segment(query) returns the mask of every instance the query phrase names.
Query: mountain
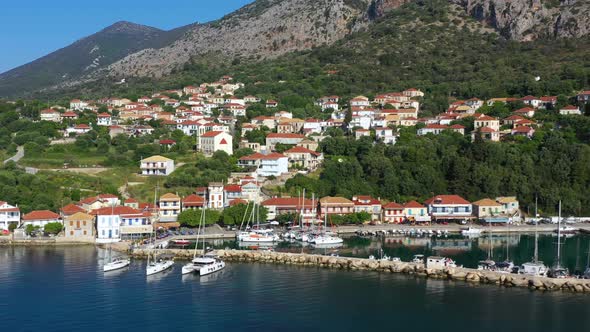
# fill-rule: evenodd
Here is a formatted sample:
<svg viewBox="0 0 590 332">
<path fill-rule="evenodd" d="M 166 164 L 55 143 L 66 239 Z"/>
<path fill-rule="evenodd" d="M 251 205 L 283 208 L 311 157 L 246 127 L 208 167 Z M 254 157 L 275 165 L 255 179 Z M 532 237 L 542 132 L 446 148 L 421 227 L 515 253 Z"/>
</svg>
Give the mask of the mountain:
<svg viewBox="0 0 590 332">
<path fill-rule="evenodd" d="M 79 40 L 68 46 L 43 57 L 32 62 L 0 74 L 0 95 L 13 95 L 40 89 L 74 79 L 93 72 L 98 69 L 105 67 L 126 56 L 146 48 L 159 48 L 164 46 L 180 37 L 190 26 L 183 27 L 169 31 L 165 31 L 150 27 L 122 21 L 114 24 L 90 36 Z"/>
<path fill-rule="evenodd" d="M 125 23 L 120 31 L 111 27 L 34 62 L 0 75 L 0 95 L 14 95 L 41 89 L 58 88 L 75 87 L 91 81 L 114 81 L 123 78 L 130 79 L 134 77 L 160 80 L 176 72 L 183 71 L 186 66 L 204 59 L 254 62 L 272 59 L 295 52 L 310 50 L 333 44 L 348 37 L 357 32 L 368 29 L 388 13 L 397 11 L 399 7 L 413 4 L 425 8 L 425 15 L 437 16 L 437 12 L 427 12 L 451 4 L 458 11 L 455 16 L 470 17 L 479 22 L 480 32 L 496 31 L 504 40 L 528 41 L 563 38 L 577 38 L 588 35 L 590 31 L 590 2 L 582 0 L 534 0 L 520 1 L 498 0 L 258 0 L 218 20 L 203 24 L 196 24 L 167 32 Z M 463 20 L 450 21 L 450 27 L 461 27 Z M 108 55 L 98 55 L 94 48 L 98 45 L 98 50 L 109 49 Z M 419 47 L 424 41 L 418 39 L 413 47 Z"/>
</svg>

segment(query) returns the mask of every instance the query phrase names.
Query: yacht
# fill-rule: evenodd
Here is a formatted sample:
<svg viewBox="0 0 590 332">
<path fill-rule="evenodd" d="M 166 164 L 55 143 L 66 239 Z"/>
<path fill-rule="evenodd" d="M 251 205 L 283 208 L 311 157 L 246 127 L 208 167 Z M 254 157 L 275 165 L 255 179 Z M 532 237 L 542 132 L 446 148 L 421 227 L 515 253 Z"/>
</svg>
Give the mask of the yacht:
<svg viewBox="0 0 590 332">
<path fill-rule="evenodd" d="M 204 221 L 206 218 L 206 208 L 201 209 L 201 216 L 200 221 L 197 232 L 197 236 L 195 246 L 193 258 L 191 262 L 187 264 L 182 267 L 182 274 L 197 273 L 201 276 L 208 275 L 223 269 L 225 266 L 225 262 L 215 257 L 211 256 L 205 255 L 205 243 L 204 239 L 201 241 L 203 245 L 202 252 L 201 256 L 197 256 L 197 251 L 199 246 L 199 242 L 201 231 L 204 227 Z M 204 206 L 207 206 L 207 202 L 205 200 Z"/>
<path fill-rule="evenodd" d="M 264 242 L 268 243 L 269 242 L 275 242 L 279 240 L 279 238 L 277 235 L 270 233 L 263 233 L 255 231 L 251 231 L 249 232 L 240 232 L 238 235 L 238 240 L 242 242 L 252 242 L 257 243 Z"/>
<path fill-rule="evenodd" d="M 171 259 L 165 259 L 157 258 L 156 255 L 155 248 L 152 248 L 152 253 L 148 253 L 148 261 L 146 269 L 146 275 L 148 276 L 156 274 L 164 271 L 170 268 L 174 265 L 174 261 Z M 157 218 L 158 214 L 157 210 L 153 210 L 153 214 L 155 218 L 152 223 L 153 226 L 157 222 Z M 158 188 L 156 187 L 154 198 L 154 207 L 158 205 L 156 205 L 157 194 Z M 150 244 L 152 241 L 152 237 L 155 242 L 155 233 L 154 235 L 155 229 L 150 234 Z"/>
<path fill-rule="evenodd" d="M 130 265 L 130 259 L 117 258 L 103 265 L 103 271 L 106 272 L 112 271 L 124 268 Z"/>
<path fill-rule="evenodd" d="M 239 242 L 262 243 L 267 243 L 276 242 L 280 240 L 279 236 L 273 233 L 272 229 L 261 229 L 259 225 L 259 212 L 256 207 L 256 203 L 254 203 L 247 222 L 244 231 L 239 231 L 236 235 L 236 237 Z M 242 230 L 243 223 L 246 219 L 246 215 L 248 215 L 249 202 L 245 212 L 244 218 L 240 227 Z M 252 222 L 256 219 L 257 220 L 255 229 L 250 229 L 249 226 L 250 222 Z"/>
<path fill-rule="evenodd" d="M 552 278 L 565 278 L 570 277 L 569 271 L 567 268 L 560 266 L 561 256 L 561 228 L 562 230 L 561 223 L 561 201 L 559 201 L 558 219 L 557 238 L 557 248 L 556 261 L 555 266 L 548 271 L 548 276 Z"/>
<path fill-rule="evenodd" d="M 326 228 L 327 230 L 327 213 L 325 214 L 324 223 L 324 231 L 321 233 L 315 236 L 311 240 L 311 242 L 318 245 L 327 244 L 338 244 L 343 243 L 343 239 L 335 235 L 334 233 L 325 231 Z"/>
<path fill-rule="evenodd" d="M 468 227 L 470 228 L 461 230 L 461 234 L 465 236 L 474 235 L 480 235 L 482 232 L 482 230 L 478 228 Z"/>
<path fill-rule="evenodd" d="M 114 259 L 112 257 L 112 249 L 110 244 L 109 246 L 109 262 L 105 263 L 103 266 L 103 271 L 106 272 L 112 271 L 124 268 L 130 265 L 130 259 L 127 259 L 119 257 Z"/>
<path fill-rule="evenodd" d="M 562 236 L 572 234 L 576 234 L 578 231 L 578 229 L 570 226 L 562 226 L 564 227 L 560 227 L 559 230 L 554 230 L 555 234 L 559 232 Z"/>
<path fill-rule="evenodd" d="M 490 259 L 486 259 L 488 260 L 480 261 L 478 264 L 477 270 L 495 271 L 496 269 L 496 262 Z"/>
</svg>

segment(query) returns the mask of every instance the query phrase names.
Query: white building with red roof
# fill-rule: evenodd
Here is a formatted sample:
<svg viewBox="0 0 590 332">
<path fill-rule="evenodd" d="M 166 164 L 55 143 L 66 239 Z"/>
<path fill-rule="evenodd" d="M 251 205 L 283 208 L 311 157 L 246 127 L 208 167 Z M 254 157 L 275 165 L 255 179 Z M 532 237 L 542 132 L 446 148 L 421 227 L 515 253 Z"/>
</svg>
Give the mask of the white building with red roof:
<svg viewBox="0 0 590 332">
<path fill-rule="evenodd" d="M 26 214 L 22 218 L 22 225 L 29 225 L 37 226 L 43 228 L 46 224 L 51 223 L 56 223 L 54 222 L 63 223 L 60 215 L 54 212 L 47 210 L 37 210 Z"/>
<path fill-rule="evenodd" d="M 425 205 L 433 220 L 466 220 L 472 218 L 472 204 L 468 201 L 458 195 L 437 195 L 425 201 Z"/>
<path fill-rule="evenodd" d="M 191 194 L 182 199 L 182 210 L 195 209 L 202 209 L 205 204 L 205 198 L 201 196 L 199 196 L 195 194 Z"/>
<path fill-rule="evenodd" d="M 383 214 L 382 221 L 386 223 L 401 223 L 404 218 L 404 207 L 400 204 L 395 202 L 391 202 L 386 204 L 382 206 Z"/>
<path fill-rule="evenodd" d="M 101 113 L 97 115 L 97 125 L 102 126 L 111 126 L 112 124 L 112 118 L 110 114 L 106 113 Z"/>
<path fill-rule="evenodd" d="M 14 224 L 18 225 L 21 220 L 20 209 L 16 206 L 11 205 L 4 201 L 0 201 L 0 231 L 4 231 L 9 229 L 9 224 Z"/>
<path fill-rule="evenodd" d="M 404 211 L 403 213 L 405 218 L 411 222 L 430 222 L 431 218 L 425 206 L 415 201 L 411 201 L 403 204 Z"/>
<path fill-rule="evenodd" d="M 256 174 L 263 177 L 272 176 L 277 177 L 288 172 L 288 168 L 289 164 L 287 156 L 282 154 L 273 152 L 268 154 L 255 153 L 251 155 L 241 157 L 238 161 L 238 166 L 255 169 Z"/>
<path fill-rule="evenodd" d="M 149 212 L 145 212 L 126 206 L 112 206 L 110 207 L 105 207 L 91 211 L 90 215 L 96 216 L 97 243 L 108 243 L 117 242 L 122 239 L 133 239 L 142 237 L 152 232 L 151 217 L 153 215 Z"/>
<path fill-rule="evenodd" d="M 82 110 L 88 107 L 90 105 L 86 102 L 78 99 L 74 99 L 70 101 L 70 109 L 77 110 Z"/>
<path fill-rule="evenodd" d="M 577 106 L 572 105 L 568 105 L 563 107 L 559 110 L 559 113 L 562 115 L 580 115 L 582 114 L 580 108 Z"/>
<path fill-rule="evenodd" d="M 233 137 L 229 133 L 222 131 L 210 131 L 205 133 L 199 137 L 199 150 L 206 155 L 211 155 L 217 151 L 224 151 L 229 155 L 233 155 Z"/>
<path fill-rule="evenodd" d="M 77 124 L 76 126 L 67 128 L 66 131 L 67 135 L 72 134 L 81 135 L 86 133 L 90 131 L 91 129 L 91 127 L 87 124 Z"/>
<path fill-rule="evenodd" d="M 310 221 L 316 217 L 316 211 L 317 201 L 305 198 L 295 197 L 276 197 L 265 200 L 260 204 L 268 209 L 267 218 L 269 220 L 275 220 L 277 216 L 284 214 L 302 214 L 304 220 Z"/>
<path fill-rule="evenodd" d="M 324 159 L 323 154 L 313 151 L 301 146 L 296 146 L 292 148 L 283 152 L 284 155 L 288 157 L 289 167 L 301 167 L 309 171 L 312 171 L 318 168 L 322 163 Z"/>
<path fill-rule="evenodd" d="M 352 201 L 354 204 L 354 213 L 365 212 L 371 214 L 371 220 L 378 220 L 381 218 L 381 214 L 382 206 L 379 200 L 367 195 L 352 196 Z"/>
<path fill-rule="evenodd" d="M 40 120 L 44 121 L 57 122 L 61 122 L 62 118 L 60 112 L 57 111 L 52 109 L 45 109 L 40 111 Z"/>
<path fill-rule="evenodd" d="M 369 98 L 368 98 L 364 96 L 358 96 L 356 97 L 351 99 L 349 103 L 350 105 L 350 107 L 359 107 L 366 106 L 364 107 L 370 106 L 370 103 Z"/>
<path fill-rule="evenodd" d="M 532 107 L 537 108 L 542 105 L 542 101 L 541 99 L 534 96 L 529 95 L 519 99 L 526 105 L 528 105 Z"/>
<path fill-rule="evenodd" d="M 410 88 L 402 92 L 403 94 L 404 95 L 411 98 L 418 97 L 424 97 L 424 93 L 418 89 L 414 88 Z"/>
<path fill-rule="evenodd" d="M 276 144 L 282 144 L 295 145 L 305 139 L 304 135 L 292 133 L 269 133 L 266 137 L 266 145 L 268 149 L 273 150 Z"/>
<path fill-rule="evenodd" d="M 586 91 L 583 91 L 579 93 L 576 97 L 577 101 L 580 103 L 586 103 L 590 102 L 590 90 Z"/>
</svg>

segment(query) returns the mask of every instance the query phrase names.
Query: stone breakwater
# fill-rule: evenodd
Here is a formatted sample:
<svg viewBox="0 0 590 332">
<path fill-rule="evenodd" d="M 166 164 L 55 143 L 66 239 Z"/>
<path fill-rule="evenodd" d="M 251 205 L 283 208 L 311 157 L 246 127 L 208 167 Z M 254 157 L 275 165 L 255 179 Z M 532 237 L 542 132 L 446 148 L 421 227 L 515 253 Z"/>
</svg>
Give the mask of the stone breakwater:
<svg viewBox="0 0 590 332">
<path fill-rule="evenodd" d="M 537 277 L 503 273 L 465 268 L 458 268 L 430 269 L 421 263 L 399 262 L 373 260 L 360 258 L 342 257 L 274 252 L 238 250 L 219 250 L 215 253 L 226 262 L 250 262 L 319 267 L 355 271 L 373 271 L 387 273 L 398 273 L 428 278 L 461 281 L 477 284 L 488 284 L 509 287 L 519 287 L 534 290 L 552 291 L 559 290 L 590 294 L 590 279 L 555 279 L 543 277 Z M 190 259 L 193 255 L 192 250 L 166 249 L 158 252 L 165 255 L 171 255 L 180 259 Z M 137 257 L 146 257 L 147 251 L 139 248 L 132 253 Z"/>
</svg>

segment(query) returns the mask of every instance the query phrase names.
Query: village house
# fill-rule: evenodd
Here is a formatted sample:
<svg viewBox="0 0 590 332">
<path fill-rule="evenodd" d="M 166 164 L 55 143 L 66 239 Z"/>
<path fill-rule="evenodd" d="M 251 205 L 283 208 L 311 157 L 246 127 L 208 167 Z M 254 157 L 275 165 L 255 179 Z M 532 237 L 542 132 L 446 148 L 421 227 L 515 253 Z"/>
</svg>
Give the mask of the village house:
<svg viewBox="0 0 590 332">
<path fill-rule="evenodd" d="M 455 124 L 457 125 L 446 126 L 448 125 L 434 124 L 428 124 L 424 127 L 419 129 L 417 133 L 420 136 L 426 135 L 431 133 L 437 135 L 441 133 L 446 130 L 450 130 L 459 133 L 463 135 L 465 127 L 461 125 Z"/>
<path fill-rule="evenodd" d="M 167 176 L 171 174 L 175 169 L 174 160 L 161 156 L 158 155 L 140 160 L 141 175 L 148 175 Z"/>
<path fill-rule="evenodd" d="M 541 104 L 539 107 L 539 108 L 546 109 L 552 109 L 557 103 L 557 96 L 542 96 L 541 98 L 540 96 Z"/>
<path fill-rule="evenodd" d="M 484 198 L 473 203 L 473 212 L 476 217 L 482 222 L 489 223 L 509 223 L 513 220 L 507 215 L 505 210 L 503 209 L 503 205 L 495 200 Z"/>
<path fill-rule="evenodd" d="M 580 115 L 582 114 L 579 107 L 571 105 L 566 105 L 568 106 L 562 107 L 559 111 L 559 113 L 562 115 Z"/>
<path fill-rule="evenodd" d="M 132 198 L 128 198 L 123 202 L 123 206 L 125 206 L 130 207 L 135 209 L 139 209 L 139 203 L 136 199 Z"/>
<path fill-rule="evenodd" d="M 489 127 L 480 127 L 472 132 L 472 141 L 475 141 L 476 136 L 479 136 L 481 139 L 491 141 L 497 142 L 500 141 L 500 133 L 499 131 Z"/>
<path fill-rule="evenodd" d="M 369 98 L 368 98 L 364 96 L 358 96 L 350 100 L 350 107 L 366 107 L 370 106 L 370 103 Z"/>
<path fill-rule="evenodd" d="M 211 131 L 204 134 L 199 137 L 199 150 L 203 152 L 206 155 L 211 155 L 217 151 L 224 151 L 229 155 L 233 155 L 233 137 L 229 133 L 221 131 Z"/>
<path fill-rule="evenodd" d="M 181 199 L 178 195 L 171 193 L 166 193 L 160 197 L 158 206 L 159 208 L 159 212 L 160 222 L 176 222 L 179 215 L 181 211 Z"/>
<path fill-rule="evenodd" d="M 14 224 L 18 226 L 21 220 L 20 209 L 16 206 L 11 205 L 4 201 L 0 201 L 0 231 L 4 231 L 9 229 L 9 224 Z"/>
<path fill-rule="evenodd" d="M 84 212 L 77 212 L 64 218 L 64 233 L 66 238 L 90 239 L 94 240 L 95 234 L 95 230 L 94 223 L 95 217 Z"/>
<path fill-rule="evenodd" d="M 298 145 L 297 146 L 303 147 L 310 150 L 315 151 L 317 151 L 319 144 L 317 141 L 308 139 L 305 139 L 296 144 Z"/>
<path fill-rule="evenodd" d="M 73 121 L 77 119 L 78 119 L 78 115 L 75 112 L 71 111 L 67 111 L 61 114 L 61 118 L 62 122 L 65 121 Z"/>
<path fill-rule="evenodd" d="M 287 214 L 302 215 L 304 221 L 312 221 L 316 216 L 316 202 L 307 198 L 291 197 L 276 197 L 265 200 L 260 205 L 268 209 L 267 220 L 275 220 L 280 215 Z M 293 220 L 291 221 L 295 222 L 298 220 Z"/>
<path fill-rule="evenodd" d="M 395 144 L 396 142 L 397 137 L 393 134 L 393 129 L 385 127 L 380 127 L 382 128 L 375 128 L 376 139 L 378 140 L 382 140 L 384 144 Z"/>
<path fill-rule="evenodd" d="M 208 184 L 207 191 L 208 198 L 207 202 L 209 208 L 216 209 L 222 209 L 224 206 L 224 187 L 223 183 L 219 182 L 211 182 Z"/>
<path fill-rule="evenodd" d="M 511 135 L 516 136 L 524 136 L 530 138 L 532 138 L 535 131 L 532 127 L 526 126 L 515 126 L 511 131 Z"/>
<path fill-rule="evenodd" d="M 434 221 L 457 220 L 463 221 L 472 218 L 472 206 L 470 202 L 457 195 L 437 195 L 425 201 L 425 205 L 429 213 Z"/>
<path fill-rule="evenodd" d="M 334 197 L 328 196 L 320 199 L 319 202 L 320 217 L 322 220 L 325 216 L 336 215 L 341 215 L 350 214 L 354 213 L 354 204 L 352 201 L 342 197 Z"/>
<path fill-rule="evenodd" d="M 280 144 L 295 145 L 302 141 L 306 137 L 300 134 L 286 133 L 269 133 L 266 137 L 266 145 L 268 149 L 273 150 L 276 144 Z"/>
<path fill-rule="evenodd" d="M 255 169 L 256 174 L 263 177 L 272 176 L 277 177 L 288 172 L 289 163 L 288 161 L 288 157 L 282 154 L 272 152 L 268 154 L 255 153 L 251 155 L 241 157 L 238 161 L 238 166 Z"/>
<path fill-rule="evenodd" d="M 578 103 L 585 103 L 583 104 L 590 102 L 590 90 L 586 91 L 583 91 L 579 93 L 576 97 Z"/>
<path fill-rule="evenodd" d="M 310 150 L 300 146 L 296 146 L 282 153 L 288 157 L 289 165 L 291 167 L 301 167 L 309 171 L 314 171 L 322 164 L 323 160 L 323 154 Z"/>
<path fill-rule="evenodd" d="M 411 98 L 418 97 L 424 97 L 424 93 L 418 89 L 412 88 L 405 90 L 402 92 L 403 94 L 404 95 Z"/>
<path fill-rule="evenodd" d="M 322 104 L 321 103 L 321 108 L 322 112 L 329 111 L 339 111 L 339 106 L 337 102 L 326 102 Z"/>
<path fill-rule="evenodd" d="M 535 113 L 536 112 L 534 108 L 528 107 L 523 107 L 525 108 L 521 108 L 512 112 L 512 114 L 521 116 L 530 117 L 534 117 Z"/>
<path fill-rule="evenodd" d="M 65 132 L 69 135 L 67 136 L 76 135 L 81 135 L 87 133 L 91 130 L 91 127 L 89 125 L 85 124 L 77 124 L 76 126 L 67 128 Z"/>
<path fill-rule="evenodd" d="M 360 128 L 355 130 L 355 139 L 359 139 L 362 137 L 370 137 L 371 135 L 370 130 Z"/>
<path fill-rule="evenodd" d="M 60 209 L 60 213 L 62 217 L 66 217 L 81 212 L 86 213 L 84 212 L 88 212 L 81 207 L 72 203 L 69 204 L 65 206 L 64 206 Z"/>
<path fill-rule="evenodd" d="M 310 118 L 306 119 L 303 125 L 303 133 L 307 135 L 314 133 L 320 134 L 322 131 L 322 122 L 317 119 Z"/>
<path fill-rule="evenodd" d="M 57 111 L 52 109 L 47 109 L 40 111 L 40 120 L 44 121 L 57 122 L 61 122 L 62 118 L 60 112 Z"/>
<path fill-rule="evenodd" d="M 542 104 L 542 100 L 539 98 L 532 96 L 528 95 L 520 99 L 525 105 L 528 105 L 534 108 L 538 108 Z"/>
<path fill-rule="evenodd" d="M 403 212 L 404 216 L 408 221 L 413 222 L 430 222 L 431 218 L 427 211 L 427 208 L 423 205 L 415 201 L 409 201 L 403 205 L 404 210 Z"/>
<path fill-rule="evenodd" d="M 256 103 L 260 102 L 260 98 L 256 97 L 257 96 L 247 95 L 249 96 L 245 96 L 244 99 L 245 103 Z"/>
<path fill-rule="evenodd" d="M 238 184 L 226 184 L 228 185 L 224 185 L 224 207 L 230 206 L 232 201 L 243 198 L 242 197 L 242 189 L 240 185 Z"/>
<path fill-rule="evenodd" d="M 97 117 L 97 125 L 102 126 L 111 126 L 112 122 L 112 118 L 110 114 L 106 113 L 99 113 Z"/>
<path fill-rule="evenodd" d="M 278 106 L 278 102 L 274 100 L 267 100 L 265 105 L 266 105 L 267 108 L 276 108 Z"/>
<path fill-rule="evenodd" d="M 500 123 L 499 119 L 489 116 L 485 115 L 481 115 L 483 116 L 476 117 L 474 121 L 474 129 L 476 129 L 486 127 L 493 129 L 494 131 L 498 131 L 500 127 Z"/>
<path fill-rule="evenodd" d="M 36 210 L 24 215 L 22 218 L 22 226 L 30 225 L 37 226 L 43 228 L 46 224 L 51 223 L 62 223 L 61 216 L 58 214 L 48 210 Z"/>
<path fill-rule="evenodd" d="M 517 121 L 524 120 L 525 118 L 521 116 L 517 115 L 510 115 L 512 116 L 507 117 L 502 120 L 502 124 L 505 125 L 514 126 Z"/>
<path fill-rule="evenodd" d="M 404 208 L 402 205 L 395 202 L 391 202 L 386 204 L 382 207 L 383 212 L 382 221 L 385 223 L 401 223 L 404 218 Z"/>
<path fill-rule="evenodd" d="M 202 197 L 195 194 L 193 194 L 186 196 L 182 201 L 182 209 L 183 211 L 193 209 L 202 209 L 205 204 L 205 199 Z"/>
<path fill-rule="evenodd" d="M 379 200 L 370 196 L 360 195 L 358 196 L 353 196 L 352 201 L 354 204 L 354 212 L 357 213 L 361 212 L 365 212 L 371 215 L 371 220 L 381 220 L 381 212 L 382 208 L 381 203 Z"/>
<path fill-rule="evenodd" d="M 82 110 L 88 107 L 90 105 L 86 102 L 78 99 L 74 99 L 70 101 L 70 107 L 68 108 L 75 110 Z"/>
</svg>

